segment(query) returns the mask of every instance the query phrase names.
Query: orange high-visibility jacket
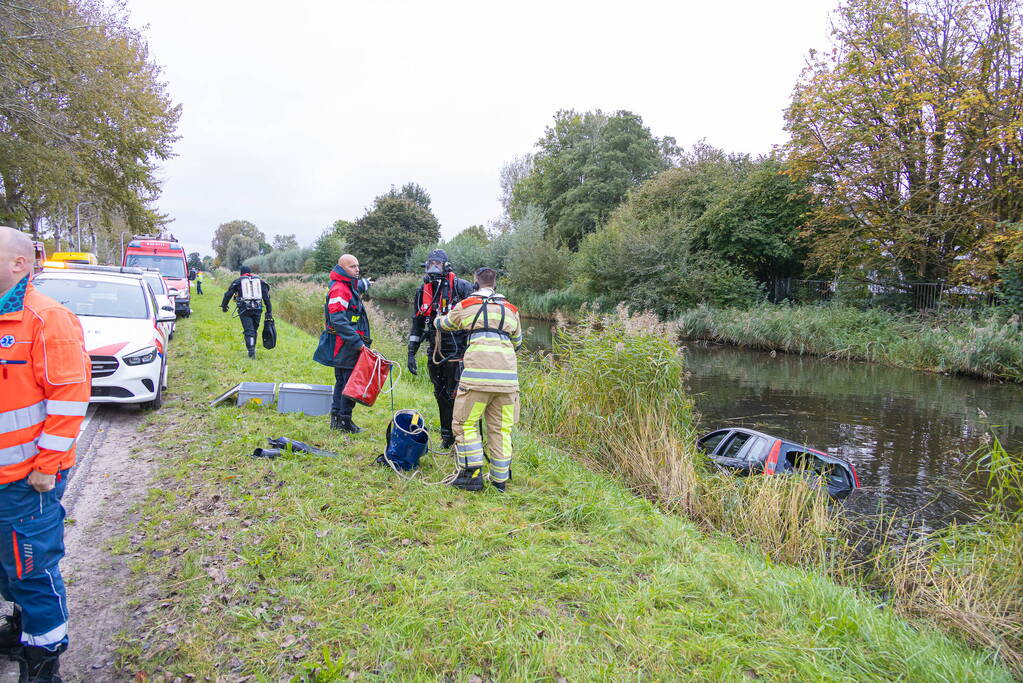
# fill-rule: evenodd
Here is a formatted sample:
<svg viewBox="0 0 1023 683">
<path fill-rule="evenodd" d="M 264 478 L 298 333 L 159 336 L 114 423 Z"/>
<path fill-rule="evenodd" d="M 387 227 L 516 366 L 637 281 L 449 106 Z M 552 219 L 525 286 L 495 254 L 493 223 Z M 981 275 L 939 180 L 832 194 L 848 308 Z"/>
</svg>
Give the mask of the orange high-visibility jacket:
<svg viewBox="0 0 1023 683">
<path fill-rule="evenodd" d="M 36 290 L 25 278 L 16 285 L 0 310 L 0 484 L 21 480 L 33 471 L 51 475 L 75 463 L 75 443 L 88 406 L 91 390 L 91 362 L 85 350 L 83 332 L 77 317 L 66 308 Z"/>
</svg>

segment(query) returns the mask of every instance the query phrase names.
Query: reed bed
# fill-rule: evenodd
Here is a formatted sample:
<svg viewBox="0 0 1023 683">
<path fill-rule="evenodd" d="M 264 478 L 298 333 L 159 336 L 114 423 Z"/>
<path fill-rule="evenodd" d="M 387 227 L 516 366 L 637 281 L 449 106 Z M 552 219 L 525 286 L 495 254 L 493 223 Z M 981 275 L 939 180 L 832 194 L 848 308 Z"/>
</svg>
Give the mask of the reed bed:
<svg viewBox="0 0 1023 683">
<path fill-rule="evenodd" d="M 751 348 L 874 362 L 922 370 L 1018 382 L 1023 382 L 1023 334 L 1018 316 L 995 310 L 976 318 L 968 312 L 911 315 L 897 314 L 879 309 L 865 310 L 839 305 L 799 306 L 764 304 L 748 309 L 722 309 L 700 306 L 681 315 L 676 322 L 678 333 L 682 338 L 720 342 Z"/>
</svg>

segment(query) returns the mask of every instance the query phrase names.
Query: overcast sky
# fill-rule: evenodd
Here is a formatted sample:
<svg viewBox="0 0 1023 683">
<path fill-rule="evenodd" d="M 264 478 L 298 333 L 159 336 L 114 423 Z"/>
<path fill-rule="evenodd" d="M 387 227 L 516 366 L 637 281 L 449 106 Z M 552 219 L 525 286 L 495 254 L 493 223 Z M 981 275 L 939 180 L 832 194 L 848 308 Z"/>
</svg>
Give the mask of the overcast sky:
<svg viewBox="0 0 1023 683">
<path fill-rule="evenodd" d="M 210 237 L 218 224 L 237 218 L 251 220 L 268 235 L 294 233 L 305 246 L 337 218 L 355 219 L 388 187 L 415 180 L 429 191 L 446 239 L 471 224 L 484 224 L 500 214 L 498 174 L 503 162 L 530 151 L 557 109 L 626 109 L 641 115 L 655 136 L 671 135 L 686 147 L 701 139 L 730 151 L 764 153 L 785 140 L 782 113 L 809 49 L 827 47 L 831 0 L 733 0 L 729 2 L 578 2 L 521 0 L 509 3 L 377 0 L 373 2 L 128 0 L 133 25 L 146 26 L 153 60 L 162 65 L 172 98 L 183 105 L 177 156 L 164 166 L 165 189 L 158 206 L 175 220 L 170 229 L 189 249 L 211 254 Z"/>
</svg>

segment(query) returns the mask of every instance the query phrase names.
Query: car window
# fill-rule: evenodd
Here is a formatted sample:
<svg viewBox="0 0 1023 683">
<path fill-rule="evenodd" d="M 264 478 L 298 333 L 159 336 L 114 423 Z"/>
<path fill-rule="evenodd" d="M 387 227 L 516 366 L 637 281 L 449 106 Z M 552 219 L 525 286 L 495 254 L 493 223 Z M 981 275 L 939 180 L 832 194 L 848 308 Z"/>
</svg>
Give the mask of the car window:
<svg viewBox="0 0 1023 683">
<path fill-rule="evenodd" d="M 729 458 L 739 458 L 744 446 L 752 437 L 752 435 L 740 432 L 736 432 L 729 440 L 720 454 L 720 457 Z"/>
<path fill-rule="evenodd" d="M 756 462 L 760 460 L 766 455 L 768 440 L 758 436 L 751 436 L 745 443 L 736 457 L 744 460 Z"/>
<path fill-rule="evenodd" d="M 164 281 L 162 277 L 156 274 L 147 274 L 143 276 L 152 288 L 154 293 L 160 295 L 166 295 L 166 289 Z"/>
<path fill-rule="evenodd" d="M 800 473 L 815 477 L 822 477 L 828 486 L 841 488 L 850 486 L 850 482 L 845 468 L 838 464 L 829 461 L 812 452 L 796 449 L 791 449 L 785 455 L 786 468 L 796 473 Z"/>
<path fill-rule="evenodd" d="M 707 453 L 712 453 L 721 441 L 728 433 L 728 431 L 719 431 L 706 436 L 698 443 L 698 446 Z"/>
<path fill-rule="evenodd" d="M 153 268 L 159 270 L 164 277 L 185 278 L 185 262 L 181 257 L 177 257 L 142 254 L 128 254 L 126 258 L 126 266 L 145 268 Z"/>
<path fill-rule="evenodd" d="M 34 282 L 35 287 L 44 294 L 57 301 L 79 316 L 92 316 L 122 318 L 143 319 L 149 318 L 149 308 L 146 302 L 146 292 L 139 281 L 128 281 L 120 283 L 64 278 L 37 278 Z"/>
</svg>

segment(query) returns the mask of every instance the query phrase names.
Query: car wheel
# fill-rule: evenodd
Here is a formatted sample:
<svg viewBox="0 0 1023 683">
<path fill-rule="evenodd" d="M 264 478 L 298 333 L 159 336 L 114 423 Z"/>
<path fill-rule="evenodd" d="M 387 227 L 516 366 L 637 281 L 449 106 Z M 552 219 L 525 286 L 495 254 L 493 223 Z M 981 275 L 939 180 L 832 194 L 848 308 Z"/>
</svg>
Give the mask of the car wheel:
<svg viewBox="0 0 1023 683">
<path fill-rule="evenodd" d="M 152 400 L 144 402 L 140 404 L 141 410 L 150 411 L 158 410 L 162 405 L 162 392 L 164 388 L 164 379 L 166 371 L 166 364 L 164 363 L 161 369 L 161 373 L 160 378 L 157 384 L 157 389 L 155 397 Z"/>
</svg>

